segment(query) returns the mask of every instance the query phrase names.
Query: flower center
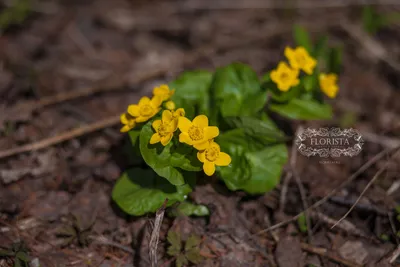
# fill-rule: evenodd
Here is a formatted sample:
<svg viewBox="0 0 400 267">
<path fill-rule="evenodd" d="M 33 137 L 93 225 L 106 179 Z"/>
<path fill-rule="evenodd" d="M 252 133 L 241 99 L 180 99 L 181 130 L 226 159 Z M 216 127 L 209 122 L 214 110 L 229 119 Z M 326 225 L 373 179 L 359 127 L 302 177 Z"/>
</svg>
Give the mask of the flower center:
<svg viewBox="0 0 400 267">
<path fill-rule="evenodd" d="M 163 124 L 161 124 L 158 129 L 158 134 L 162 137 L 166 136 L 169 133 L 167 125 Z"/>
<path fill-rule="evenodd" d="M 218 158 L 220 150 L 216 147 L 211 147 L 207 149 L 206 148 L 205 155 L 205 156 L 208 161 L 212 161 L 212 162 L 216 160 Z"/>
<path fill-rule="evenodd" d="M 281 80 L 285 81 L 289 79 L 289 74 L 286 72 L 282 72 L 280 75 Z"/>
<path fill-rule="evenodd" d="M 153 108 L 149 105 L 144 105 L 140 107 L 140 114 L 143 116 L 150 116 L 152 114 L 153 110 Z"/>
<path fill-rule="evenodd" d="M 204 134 L 203 129 L 199 128 L 201 127 L 195 126 L 194 125 L 190 127 L 188 131 L 188 134 L 191 139 L 195 141 L 202 140 L 204 138 Z"/>
</svg>

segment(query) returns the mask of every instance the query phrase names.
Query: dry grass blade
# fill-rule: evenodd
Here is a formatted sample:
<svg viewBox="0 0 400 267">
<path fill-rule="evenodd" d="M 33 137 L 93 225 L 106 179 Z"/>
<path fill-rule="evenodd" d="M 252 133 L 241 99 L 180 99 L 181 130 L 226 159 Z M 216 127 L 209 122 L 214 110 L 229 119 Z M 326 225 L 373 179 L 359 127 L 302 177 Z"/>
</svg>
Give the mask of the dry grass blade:
<svg viewBox="0 0 400 267">
<path fill-rule="evenodd" d="M 159 234 L 164 215 L 166 206 L 168 201 L 166 198 L 162 206 L 156 213 L 156 217 L 154 222 L 154 226 L 152 232 L 149 245 L 149 256 L 151 264 L 152 267 L 157 267 L 158 263 L 157 258 L 157 249 L 159 238 Z"/>
</svg>

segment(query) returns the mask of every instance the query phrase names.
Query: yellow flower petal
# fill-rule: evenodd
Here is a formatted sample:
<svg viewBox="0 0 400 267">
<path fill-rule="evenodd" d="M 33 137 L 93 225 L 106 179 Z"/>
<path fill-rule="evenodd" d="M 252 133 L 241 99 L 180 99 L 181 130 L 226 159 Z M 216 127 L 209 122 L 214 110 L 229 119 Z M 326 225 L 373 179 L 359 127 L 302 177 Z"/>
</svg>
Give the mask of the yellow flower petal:
<svg viewBox="0 0 400 267">
<path fill-rule="evenodd" d="M 162 119 L 163 123 L 171 122 L 173 120 L 173 116 L 171 111 L 167 110 L 164 110 L 162 114 Z"/>
<path fill-rule="evenodd" d="M 120 130 L 121 133 L 123 133 L 127 132 L 132 128 L 128 125 L 124 125 Z"/>
<path fill-rule="evenodd" d="M 287 59 L 288 57 L 288 59 L 292 57 L 294 53 L 294 50 L 290 47 L 285 47 L 284 54 Z"/>
<path fill-rule="evenodd" d="M 197 157 L 200 162 L 204 163 L 205 159 L 205 151 L 198 151 L 197 153 Z"/>
<path fill-rule="evenodd" d="M 158 133 L 154 133 L 151 138 L 149 142 L 150 144 L 154 144 L 160 142 L 161 138 L 159 134 Z"/>
<path fill-rule="evenodd" d="M 203 128 L 208 126 L 208 120 L 207 116 L 203 115 L 200 115 L 196 116 L 193 120 L 193 124 L 194 124 Z"/>
<path fill-rule="evenodd" d="M 193 144 L 193 147 L 198 150 L 204 150 L 209 147 L 209 144 L 208 139 L 207 141 L 199 143 Z"/>
<path fill-rule="evenodd" d="M 153 120 L 152 126 L 155 131 L 158 132 L 158 130 L 160 126 L 162 123 L 162 121 L 160 120 L 155 120 L 154 122 Z"/>
<path fill-rule="evenodd" d="M 185 110 L 183 108 L 179 108 L 173 113 L 174 117 L 186 116 L 185 115 Z"/>
<path fill-rule="evenodd" d="M 219 166 L 228 166 L 231 162 L 231 158 L 227 153 L 221 152 L 220 151 L 219 156 L 215 162 L 216 165 Z"/>
<path fill-rule="evenodd" d="M 204 129 L 205 139 L 211 139 L 217 137 L 219 135 L 219 131 L 218 127 L 214 126 L 210 126 L 205 128 Z"/>
<path fill-rule="evenodd" d="M 151 118 L 153 116 L 141 116 L 136 118 L 136 122 L 141 123 L 141 122 L 145 122 Z"/>
<path fill-rule="evenodd" d="M 206 175 L 211 176 L 214 174 L 215 170 L 215 164 L 213 162 L 205 161 L 203 165 L 203 168 Z"/>
<path fill-rule="evenodd" d="M 169 126 L 171 130 L 171 132 L 175 132 L 178 128 L 178 121 L 177 119 L 173 119 L 169 124 Z"/>
<path fill-rule="evenodd" d="M 131 116 L 136 117 L 140 116 L 140 110 L 139 105 L 129 105 L 127 111 Z"/>
<path fill-rule="evenodd" d="M 166 88 L 162 86 L 158 87 L 155 87 L 153 90 L 153 94 L 156 95 L 163 95 L 168 93 L 168 90 L 165 90 Z"/>
<path fill-rule="evenodd" d="M 148 104 L 150 104 L 150 98 L 146 96 L 145 96 L 141 98 L 138 104 L 140 106 Z"/>
<path fill-rule="evenodd" d="M 120 122 L 123 124 L 128 124 L 129 122 L 128 117 L 127 119 L 127 115 L 128 114 L 124 113 L 122 114 L 121 114 L 120 118 Z"/>
<path fill-rule="evenodd" d="M 178 124 L 178 128 L 179 128 L 181 132 L 188 132 L 189 129 L 192 123 L 190 120 L 185 117 L 179 117 Z"/>
<path fill-rule="evenodd" d="M 171 133 L 166 136 L 162 137 L 161 138 L 161 144 L 164 146 L 166 146 L 171 140 L 173 136 L 173 134 Z"/>
<path fill-rule="evenodd" d="M 192 145 L 192 141 L 187 133 L 181 133 L 179 136 L 179 140 L 181 143 L 185 143 L 189 145 Z"/>
<path fill-rule="evenodd" d="M 158 96 L 154 96 L 150 101 L 150 105 L 154 108 L 156 108 L 160 107 L 160 104 L 161 106 L 163 100 L 162 98 Z"/>
</svg>

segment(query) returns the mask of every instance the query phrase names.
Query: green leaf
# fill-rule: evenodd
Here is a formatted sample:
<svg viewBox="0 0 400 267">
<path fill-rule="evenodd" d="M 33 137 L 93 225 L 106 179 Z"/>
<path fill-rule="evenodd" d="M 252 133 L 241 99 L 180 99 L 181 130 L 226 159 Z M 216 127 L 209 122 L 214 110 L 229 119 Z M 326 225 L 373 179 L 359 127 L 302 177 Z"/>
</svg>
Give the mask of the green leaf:
<svg viewBox="0 0 400 267">
<path fill-rule="evenodd" d="M 305 233 L 307 232 L 307 226 L 306 217 L 304 213 L 302 213 L 299 217 L 297 221 L 298 222 L 298 226 L 300 230 L 300 232 Z"/>
<path fill-rule="evenodd" d="M 20 252 L 17 252 L 16 257 L 22 261 L 26 262 L 30 262 L 28 261 L 30 260 L 28 255 L 26 255 L 28 254 L 22 251 L 18 251 Z"/>
<path fill-rule="evenodd" d="M 0 257 L 3 257 L 14 256 L 14 252 L 12 251 L 0 249 Z"/>
<path fill-rule="evenodd" d="M 132 146 L 135 146 L 136 142 L 139 140 L 140 132 L 142 131 L 138 130 L 132 130 L 128 132 Z"/>
<path fill-rule="evenodd" d="M 203 260 L 203 256 L 201 256 L 199 248 L 195 248 L 186 252 L 185 255 L 188 260 L 194 264 L 198 264 Z"/>
<path fill-rule="evenodd" d="M 314 91 L 312 90 L 316 87 L 318 80 L 316 73 L 316 70 L 312 75 L 306 76 L 301 81 L 304 87 L 307 92 Z"/>
<path fill-rule="evenodd" d="M 23 262 L 17 258 L 14 260 L 14 265 L 12 266 L 17 267 L 22 267 Z"/>
<path fill-rule="evenodd" d="M 185 251 L 188 251 L 199 246 L 201 242 L 201 238 L 198 236 L 194 234 L 190 235 L 185 244 Z"/>
<path fill-rule="evenodd" d="M 181 253 L 182 247 L 182 243 L 180 234 L 177 232 L 171 230 L 168 232 L 167 239 L 170 245 L 167 251 L 168 255 L 172 256 L 176 256 Z"/>
<path fill-rule="evenodd" d="M 209 116 L 210 114 L 210 96 L 209 91 L 212 79 L 212 73 L 202 70 L 196 71 L 186 72 L 182 74 L 175 80 L 169 83 L 170 88 L 176 90 L 172 98 L 178 108 L 181 107 L 185 109 L 186 113 L 186 117 L 192 118 L 196 113 L 196 115 L 203 114 Z"/>
<path fill-rule="evenodd" d="M 172 216 L 178 216 L 182 215 L 189 216 L 195 215 L 193 216 L 207 216 L 209 215 L 209 211 L 207 207 L 203 205 L 198 205 L 185 201 L 181 203 L 175 208 L 177 209 L 172 210 L 169 215 Z"/>
<path fill-rule="evenodd" d="M 306 29 L 303 27 L 299 25 L 295 24 L 294 27 L 294 37 L 295 41 L 298 46 L 302 46 L 309 52 L 311 52 L 313 47 L 310 37 Z"/>
<path fill-rule="evenodd" d="M 168 198 L 167 206 L 170 206 L 178 201 L 183 201 L 191 191 L 191 187 L 187 184 L 180 186 L 174 186 L 151 170 L 147 169 L 133 168 L 123 173 L 117 182 L 112 192 L 112 198 L 122 210 L 131 215 L 139 216 L 149 212 L 154 212 L 161 207 L 166 198 Z"/>
<path fill-rule="evenodd" d="M 184 256 L 186 255 L 181 254 L 177 257 L 176 262 L 176 266 L 178 267 L 182 267 L 188 264 L 189 263 L 186 257 Z"/>
<path fill-rule="evenodd" d="M 326 35 L 320 36 L 316 43 L 312 54 L 316 59 L 318 59 L 322 58 L 324 54 L 325 54 L 327 50 L 327 46 L 328 38 Z"/>
<path fill-rule="evenodd" d="M 379 29 L 382 25 L 382 17 L 376 12 L 372 6 L 364 6 L 362 12 L 362 19 L 364 30 L 371 34 L 375 34 Z"/>
<path fill-rule="evenodd" d="M 239 117 L 226 117 L 225 119 L 227 124 L 233 129 L 243 129 L 245 134 L 252 137 L 257 139 L 265 145 L 269 144 L 273 144 L 285 141 L 285 136 L 278 128 L 274 123 L 274 122 L 267 117 L 262 120 L 252 117 L 247 117 L 241 116 Z"/>
<path fill-rule="evenodd" d="M 255 71 L 247 65 L 239 63 L 234 63 L 227 66 L 217 69 L 211 87 L 213 96 L 215 100 L 215 107 L 218 107 L 223 117 L 229 116 L 248 115 L 253 115 L 260 111 L 264 107 L 267 100 L 267 93 L 262 89 L 257 75 Z"/>
<path fill-rule="evenodd" d="M 269 106 L 270 110 L 290 119 L 305 120 L 320 120 L 331 119 L 333 115 L 331 106 L 327 104 L 323 104 L 316 101 L 312 99 L 297 99 L 293 99 L 286 104 L 272 104 Z"/>
<path fill-rule="evenodd" d="M 329 52 L 329 56 L 327 65 L 328 68 L 328 72 L 336 73 L 336 74 L 340 73 L 341 69 L 342 59 L 342 49 L 339 47 L 334 47 L 336 48 L 331 48 Z"/>
<path fill-rule="evenodd" d="M 154 132 L 151 128 L 151 121 L 146 124 L 143 127 L 140 134 L 140 150 L 144 160 L 159 176 L 163 177 L 174 185 L 180 185 L 184 184 L 184 178 L 181 172 L 176 167 L 189 171 L 197 171 L 201 170 L 201 166 L 195 155 L 196 155 L 192 148 L 189 147 L 189 150 L 177 148 L 173 149 L 173 141 L 164 147 L 159 143 L 152 145 L 149 142 Z M 178 144 L 183 148 L 184 144 Z M 186 153 L 188 154 L 181 154 Z"/>
<path fill-rule="evenodd" d="M 259 194 L 267 192 L 275 187 L 279 182 L 283 166 L 286 163 L 288 155 L 287 149 L 284 144 L 272 145 L 267 146 L 258 140 L 252 138 L 241 129 L 237 129 L 227 132 L 219 136 L 218 141 L 222 150 L 230 155 L 232 159 L 230 166 L 217 168 L 222 179 L 230 190 L 243 190 L 251 194 Z"/>
</svg>

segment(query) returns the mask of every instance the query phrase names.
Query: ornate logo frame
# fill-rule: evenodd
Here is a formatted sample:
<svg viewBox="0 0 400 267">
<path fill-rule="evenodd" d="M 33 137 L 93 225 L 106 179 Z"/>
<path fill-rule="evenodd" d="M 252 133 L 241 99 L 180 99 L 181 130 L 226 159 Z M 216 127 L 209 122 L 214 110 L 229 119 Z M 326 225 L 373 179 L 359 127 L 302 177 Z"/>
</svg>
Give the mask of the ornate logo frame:
<svg viewBox="0 0 400 267">
<path fill-rule="evenodd" d="M 335 158 L 343 156 L 353 157 L 358 155 L 362 151 L 362 147 L 364 142 L 360 133 L 356 130 L 352 128 L 348 129 L 342 129 L 334 127 L 329 128 L 322 128 L 316 129 L 308 128 L 301 133 L 296 136 L 295 143 L 299 152 L 303 155 L 309 157 L 314 156 L 318 156 L 324 158 L 332 157 Z M 356 142 L 353 146 L 349 146 L 344 148 L 315 148 L 308 146 L 303 143 L 307 139 L 314 137 L 338 137 L 353 138 Z"/>
</svg>

